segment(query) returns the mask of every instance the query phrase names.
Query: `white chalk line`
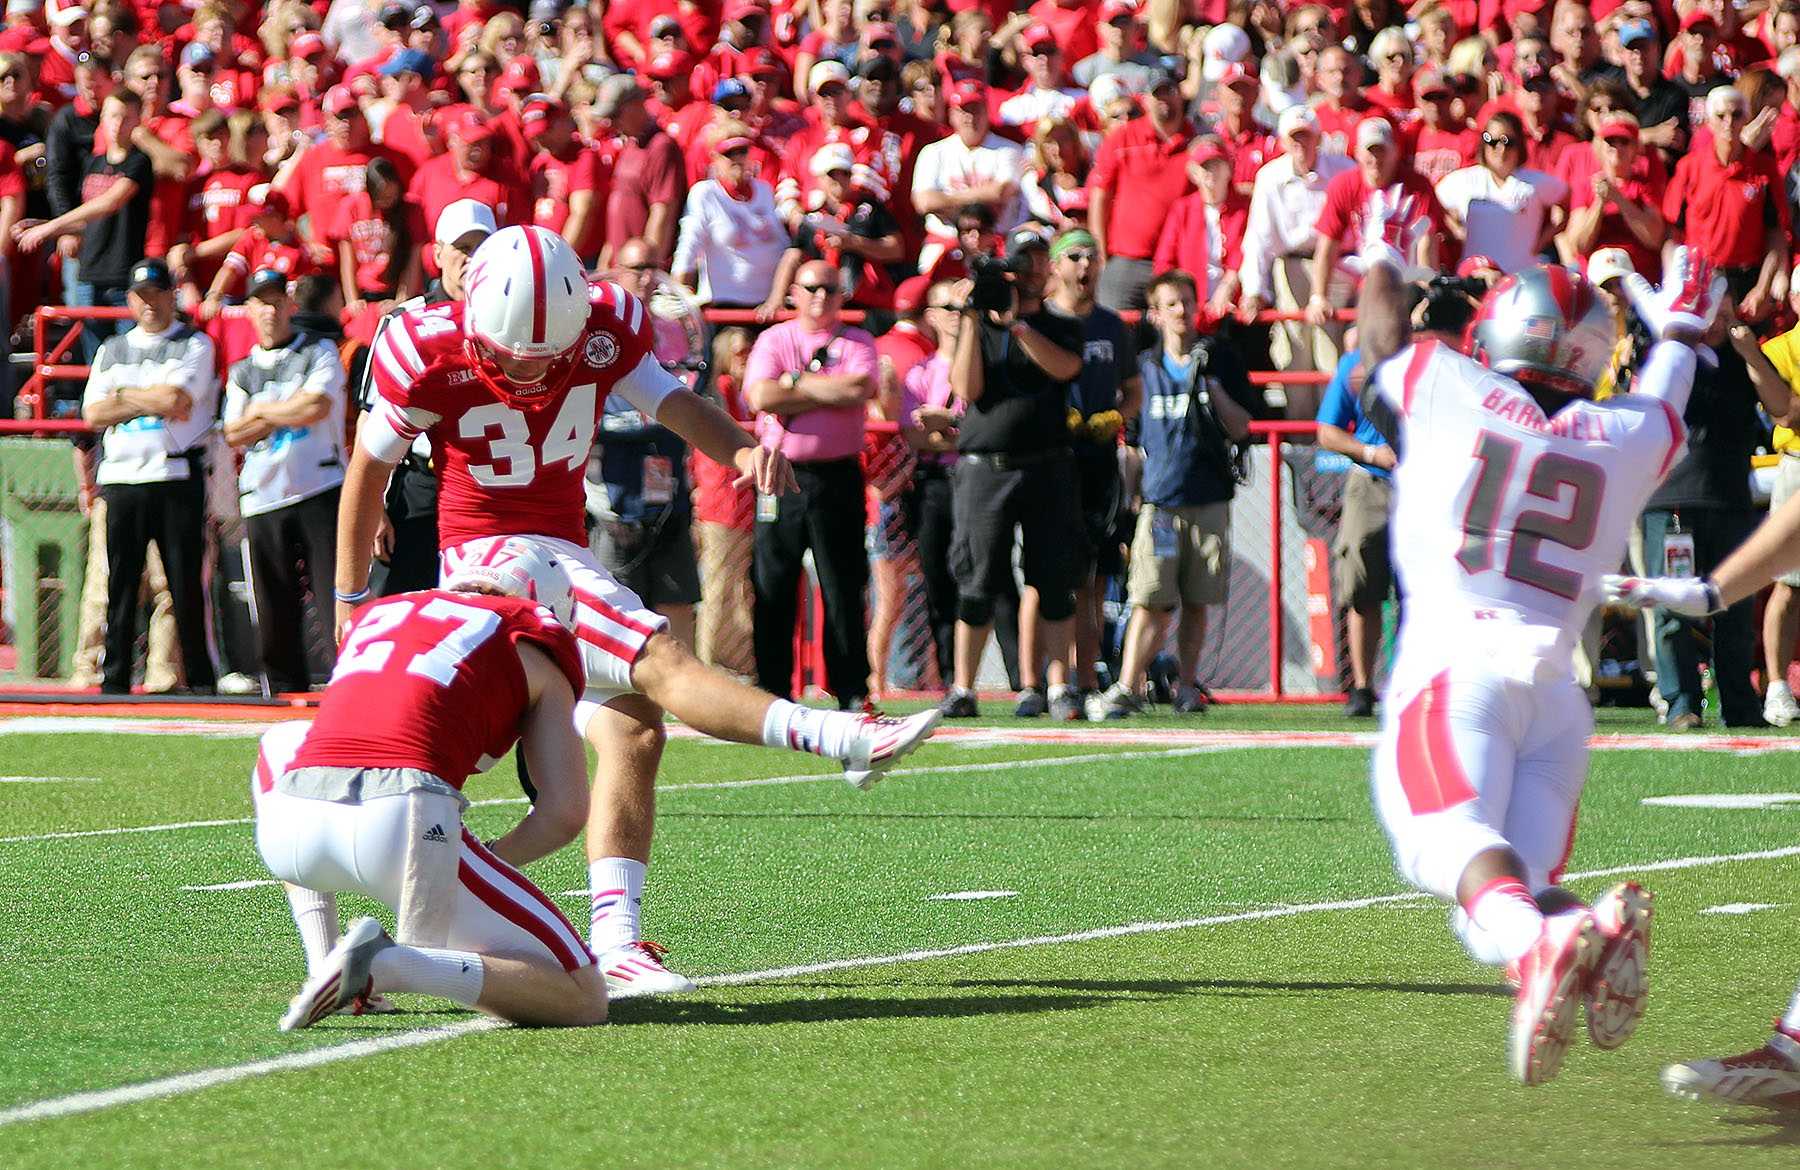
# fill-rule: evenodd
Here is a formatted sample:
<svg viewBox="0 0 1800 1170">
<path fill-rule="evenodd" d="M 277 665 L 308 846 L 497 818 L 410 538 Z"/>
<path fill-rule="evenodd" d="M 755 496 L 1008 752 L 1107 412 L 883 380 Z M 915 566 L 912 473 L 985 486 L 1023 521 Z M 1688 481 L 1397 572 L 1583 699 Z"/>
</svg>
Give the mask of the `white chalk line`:
<svg viewBox="0 0 1800 1170">
<path fill-rule="evenodd" d="M 891 769 L 888 778 L 1018 770 L 1039 767 L 1064 767 L 1113 760 L 1136 760 L 1213 754 L 1225 749 L 1208 745 L 1147 751 L 1095 752 L 1078 755 L 977 763 L 954 763 Z M 62 831 L 39 834 L 0 837 L 0 845 L 120 835 L 154 833 L 253 824 L 255 818 L 245 817 L 99 829 Z M 806 773 L 742 780 L 659 785 L 658 796 L 674 793 L 837 781 L 842 782 L 841 773 Z M 522 796 L 471 800 L 470 808 L 525 804 L 527 800 Z"/>
<path fill-rule="evenodd" d="M 251 880 L 234 881 L 214 884 L 188 885 L 179 888 L 184 892 L 209 892 L 236 891 L 281 885 L 277 879 L 249 879 Z"/>
<path fill-rule="evenodd" d="M 0 775 L 0 784 L 41 784 L 64 783 L 99 783 L 100 779 L 95 777 Z"/>
<path fill-rule="evenodd" d="M 233 1066 L 198 1071 L 136 1084 L 51 1098 L 0 1110 L 0 1126 L 77 1115 L 191 1093 L 275 1072 L 311 1068 L 456 1038 L 505 1026 L 485 1016 L 448 1025 L 339 1044 Z M 909 951 L 897 954 L 849 958 L 696 978 L 698 986 L 732 986 L 832 972 L 970 956 L 1008 950 L 1087 942 L 1132 936 L 1434 900 L 1431 894 L 1407 892 L 1348 899 L 1275 906 L 1226 914 L 1169 921 L 1131 923 L 1076 932 Z M 1565 880 L 1580 880 L 1634 873 L 1666 871 L 1800 855 L 1800 845 L 1768 850 L 1673 859 L 1566 874 Z"/>
</svg>

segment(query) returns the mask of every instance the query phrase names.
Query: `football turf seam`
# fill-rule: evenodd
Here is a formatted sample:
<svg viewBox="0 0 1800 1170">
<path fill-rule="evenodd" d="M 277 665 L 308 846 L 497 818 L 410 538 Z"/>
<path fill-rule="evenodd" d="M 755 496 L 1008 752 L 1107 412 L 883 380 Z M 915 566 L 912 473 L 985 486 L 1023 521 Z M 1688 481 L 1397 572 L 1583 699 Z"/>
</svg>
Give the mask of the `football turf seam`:
<svg viewBox="0 0 1800 1170">
<path fill-rule="evenodd" d="M 192 1072 L 141 1083 L 50 1098 L 0 1110 L 0 1128 L 21 1123 L 82 1114 L 186 1094 L 271 1073 L 316 1067 L 401 1049 L 419 1046 L 507 1026 L 484 1016 L 454 1024 L 341 1043 L 242 1064 Z M 1432 894 L 1405 892 L 1359 898 L 1287 905 L 1192 919 L 1131 923 L 1059 935 L 1048 935 L 827 961 L 817 963 L 700 977 L 694 981 L 701 986 L 729 986 L 830 972 L 968 956 L 999 951 L 1094 941 L 1137 935 L 1355 910 L 1381 905 L 1433 901 Z M 1772 849 L 1671 859 L 1569 873 L 1564 880 L 1577 881 L 1635 873 L 1662 872 L 1723 864 L 1800 856 L 1800 844 Z"/>
</svg>

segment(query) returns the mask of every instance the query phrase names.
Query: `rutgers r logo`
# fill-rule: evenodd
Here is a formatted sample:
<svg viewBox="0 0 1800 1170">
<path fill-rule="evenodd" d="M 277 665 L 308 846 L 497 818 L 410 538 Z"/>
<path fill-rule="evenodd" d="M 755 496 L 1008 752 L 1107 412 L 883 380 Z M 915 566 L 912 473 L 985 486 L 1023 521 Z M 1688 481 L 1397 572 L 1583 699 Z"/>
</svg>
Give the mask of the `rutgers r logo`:
<svg viewBox="0 0 1800 1170">
<path fill-rule="evenodd" d="M 595 368 L 606 368 L 618 359 L 618 347 L 614 338 L 609 333 L 599 332 L 589 337 L 584 349 L 584 358 L 589 365 Z"/>
</svg>

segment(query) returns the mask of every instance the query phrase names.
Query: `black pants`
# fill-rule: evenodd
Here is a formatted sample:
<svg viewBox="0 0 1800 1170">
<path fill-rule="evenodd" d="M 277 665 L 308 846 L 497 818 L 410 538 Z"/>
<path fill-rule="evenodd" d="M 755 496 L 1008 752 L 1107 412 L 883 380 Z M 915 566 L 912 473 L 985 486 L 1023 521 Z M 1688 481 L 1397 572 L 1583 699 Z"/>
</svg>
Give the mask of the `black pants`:
<svg viewBox="0 0 1800 1170">
<path fill-rule="evenodd" d="M 439 578 L 436 476 L 409 460 L 397 467 L 390 482 L 385 502 L 386 512 L 394 534 L 393 547 L 389 559 L 375 561 L 371 566 L 368 583 L 372 596 L 381 597 L 435 587 Z"/>
<path fill-rule="evenodd" d="M 141 581 L 150 544 L 154 541 L 162 557 L 168 582 L 187 686 L 208 691 L 215 686 L 215 673 L 208 646 L 203 578 L 205 502 L 203 478 L 197 473 L 187 480 L 159 483 L 108 485 L 101 490 L 107 505 L 108 603 L 102 671 L 102 692 L 124 694 L 130 691 Z"/>
<path fill-rule="evenodd" d="M 759 686 L 775 695 L 791 697 L 794 637 L 803 554 L 810 548 L 823 597 L 826 635 L 824 655 L 828 686 L 843 710 L 859 707 L 867 692 L 869 669 L 865 636 L 869 569 L 865 541 L 865 496 L 863 471 L 857 458 L 795 465 L 800 494 L 779 497 L 776 519 L 756 522 L 753 547 L 754 623 L 753 638 Z"/>
<path fill-rule="evenodd" d="M 927 615 L 941 677 L 947 681 L 953 676 L 957 589 L 950 562 L 953 527 L 953 501 L 948 467 L 921 465 L 916 472 L 913 491 L 906 497 L 908 524 L 915 536 L 924 584 Z"/>
<path fill-rule="evenodd" d="M 969 625 L 984 626 L 993 622 L 995 603 L 1013 581 L 1014 531 L 1019 532 L 1024 583 L 1038 589 L 1040 615 L 1046 621 L 1060 621 L 1072 617 L 1083 544 L 1077 486 L 1072 458 L 1051 458 L 1002 471 L 983 459 L 964 455 L 955 470 L 953 496 L 956 533 L 952 561 L 959 591 L 958 617 Z"/>
<path fill-rule="evenodd" d="M 309 584 L 325 631 L 330 631 L 332 606 L 320 600 L 335 580 L 336 521 L 340 491 L 335 489 L 245 520 L 255 601 L 258 642 L 264 675 L 271 693 L 307 691 L 311 683 L 306 646 L 305 594 Z"/>
</svg>

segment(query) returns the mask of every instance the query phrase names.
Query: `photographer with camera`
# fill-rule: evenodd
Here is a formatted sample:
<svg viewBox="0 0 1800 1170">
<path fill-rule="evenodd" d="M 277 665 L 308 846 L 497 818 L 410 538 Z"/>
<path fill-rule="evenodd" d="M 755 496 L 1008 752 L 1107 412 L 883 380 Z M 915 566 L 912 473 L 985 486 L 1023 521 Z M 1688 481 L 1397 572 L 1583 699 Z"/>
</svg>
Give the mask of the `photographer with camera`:
<svg viewBox="0 0 1800 1170">
<path fill-rule="evenodd" d="M 940 707 L 948 717 L 975 717 L 978 713 L 973 687 L 993 619 L 995 599 L 1011 580 L 1014 530 L 1022 532 L 1024 583 L 1037 589 L 1044 644 L 1066 647 L 1071 636 L 1080 553 L 1078 499 L 1066 420 L 1070 384 L 1082 371 L 1083 330 L 1080 320 L 1048 311 L 1043 300 L 1049 269 L 1049 245 L 1042 235 L 1024 228 L 1009 235 L 1004 260 L 979 255 L 971 260 L 973 278 L 953 285 L 961 320 L 950 361 L 952 390 L 966 409 L 958 434 L 959 457 L 952 483 L 955 534 L 952 561 L 958 584 L 955 685 Z M 1043 681 L 1035 655 L 1021 655 L 1022 689 L 1041 689 Z"/>
<path fill-rule="evenodd" d="M 776 443 L 794 466 L 799 493 L 758 497 L 753 552 L 755 603 L 753 633 L 759 687 L 788 698 L 793 690 L 793 640 L 804 554 L 811 550 L 824 604 L 826 635 L 824 655 L 828 686 L 843 710 L 859 709 L 867 696 L 869 670 L 864 606 L 870 572 L 865 546 L 865 480 L 861 463 L 866 405 L 877 389 L 878 356 L 870 334 L 842 323 L 844 292 L 837 266 L 823 259 L 802 264 L 791 290 L 797 318 L 768 328 L 755 342 L 744 374 L 746 402 L 759 412 L 757 428 L 765 445 Z"/>
<path fill-rule="evenodd" d="M 1225 603 L 1230 574 L 1230 505 L 1241 470 L 1234 446 L 1245 441 L 1258 398 L 1239 355 L 1221 336 L 1200 336 L 1197 325 L 1198 293 L 1194 277 L 1178 269 L 1158 276 L 1149 285 L 1149 316 L 1162 344 L 1138 359 L 1144 398 L 1139 426 L 1143 449 L 1142 506 L 1130 551 L 1127 595 L 1133 607 L 1125 635 L 1120 681 L 1088 703 L 1089 719 L 1122 719 L 1143 709 L 1142 691 L 1149 665 L 1163 645 L 1171 613 L 1180 606 L 1176 653 L 1181 673 L 1174 704 L 1176 712 L 1203 712 L 1209 697 L 1196 678 L 1206 625 L 1206 606 Z"/>
</svg>

